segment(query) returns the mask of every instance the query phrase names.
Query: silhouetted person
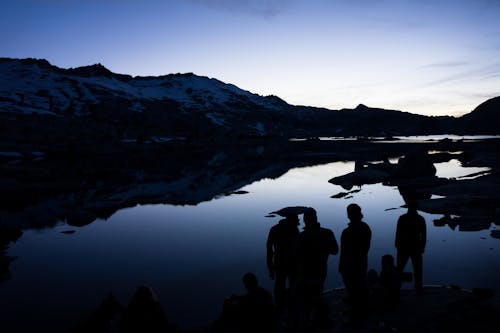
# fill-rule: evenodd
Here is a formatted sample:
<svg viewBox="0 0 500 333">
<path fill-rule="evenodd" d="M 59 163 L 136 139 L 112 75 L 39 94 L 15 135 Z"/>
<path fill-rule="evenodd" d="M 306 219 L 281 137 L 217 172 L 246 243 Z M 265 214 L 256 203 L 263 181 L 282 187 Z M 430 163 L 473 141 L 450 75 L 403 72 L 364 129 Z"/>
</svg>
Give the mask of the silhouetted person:
<svg viewBox="0 0 500 333">
<path fill-rule="evenodd" d="M 122 313 L 123 309 L 119 302 L 116 299 L 113 294 L 110 293 L 101 303 L 99 307 L 90 314 L 88 318 L 83 322 L 75 329 L 72 331 L 75 333 L 102 333 L 117 332 L 116 324 L 117 320 Z"/>
<path fill-rule="evenodd" d="M 153 292 L 151 288 L 143 286 L 138 288 L 124 312 L 121 324 L 121 332 L 125 333 L 140 332 L 172 332 L 165 314 L 159 302 Z"/>
<path fill-rule="evenodd" d="M 320 320 L 326 319 L 328 310 L 326 306 L 321 301 L 324 284 L 327 274 L 327 261 L 329 255 L 337 255 L 339 248 L 334 233 L 329 229 L 321 227 L 317 219 L 316 211 L 312 208 L 308 208 L 304 213 L 304 221 L 305 225 L 304 229 L 299 235 L 297 243 L 298 285 L 299 306 L 304 312 L 315 311 Z"/>
<path fill-rule="evenodd" d="M 275 330 L 274 315 L 274 306 L 272 296 L 268 291 L 263 288 L 259 287 L 257 277 L 252 273 L 246 273 L 242 278 L 244 286 L 247 291 L 245 295 L 238 296 L 234 295 L 225 300 L 222 313 L 220 317 L 213 325 L 212 332 L 231 332 L 235 331 L 242 332 L 271 332 Z"/>
<path fill-rule="evenodd" d="M 423 292 L 422 284 L 423 276 L 423 263 L 422 254 L 424 253 L 426 241 L 426 227 L 425 220 L 417 211 L 417 201 L 408 201 L 408 212 L 400 216 L 398 220 L 395 241 L 395 245 L 397 249 L 397 268 L 401 276 L 405 267 L 409 259 L 411 259 L 413 268 L 415 288 L 419 295 Z"/>
<path fill-rule="evenodd" d="M 380 275 L 380 284 L 384 290 L 384 303 L 387 308 L 394 308 L 398 307 L 400 300 L 400 292 L 401 284 L 400 275 L 394 263 L 394 257 L 388 254 L 383 256 L 382 257 L 382 269 Z"/>
<path fill-rule="evenodd" d="M 287 291 L 287 279 L 289 288 L 294 284 L 296 273 L 296 259 L 295 254 L 297 238 L 299 234 L 298 226 L 299 222 L 297 215 L 291 213 L 270 229 L 266 245 L 267 247 L 267 266 L 269 271 L 270 277 L 275 279 L 274 294 L 276 305 L 279 312 L 284 309 L 288 299 L 289 294 Z"/>
<path fill-rule="evenodd" d="M 366 314 L 366 303 L 368 295 L 367 280 L 366 282 L 367 272 L 368 252 L 370 247 L 371 237 L 371 231 L 368 225 L 362 221 L 363 216 L 361 212 L 361 208 L 356 204 L 350 204 L 347 208 L 347 214 L 350 221 L 347 228 L 342 232 L 341 239 L 341 247 L 339 269 L 352 306 L 353 320 L 353 325 L 362 324 Z"/>
</svg>

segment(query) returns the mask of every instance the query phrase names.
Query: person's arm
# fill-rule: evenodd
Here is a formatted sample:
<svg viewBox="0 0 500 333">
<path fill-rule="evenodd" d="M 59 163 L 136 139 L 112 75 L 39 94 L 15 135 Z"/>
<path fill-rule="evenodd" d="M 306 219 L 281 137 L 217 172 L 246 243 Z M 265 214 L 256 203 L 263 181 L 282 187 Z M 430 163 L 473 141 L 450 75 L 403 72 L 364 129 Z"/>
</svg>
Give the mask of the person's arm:
<svg viewBox="0 0 500 333">
<path fill-rule="evenodd" d="M 330 245 L 329 252 L 330 254 L 334 255 L 338 254 L 339 250 L 338 244 L 335 237 L 334 233 L 331 231 L 329 232 L 330 236 L 329 247 Z"/>
<path fill-rule="evenodd" d="M 365 249 L 365 253 L 368 253 L 370 248 L 371 242 L 372 233 L 370 228 L 368 227 L 367 226 L 366 236 L 366 240 L 365 244 L 366 248 Z"/>
<path fill-rule="evenodd" d="M 401 239 L 401 217 L 399 217 L 397 223 L 395 239 L 395 246 L 397 249 L 399 248 L 401 244 L 400 245 Z"/>
<path fill-rule="evenodd" d="M 345 263 L 344 264 L 345 258 L 346 231 L 345 230 L 341 233 L 340 242 L 340 249 L 339 266 L 338 271 L 342 273 L 343 272 Z"/>
<path fill-rule="evenodd" d="M 269 232 L 268 238 L 266 243 L 267 253 L 267 261 L 266 261 L 269 272 L 269 274 L 272 280 L 274 277 L 274 264 L 273 260 L 274 256 L 274 241 L 273 232 L 272 228 Z"/>
<path fill-rule="evenodd" d="M 421 252 L 424 253 L 426 244 L 426 225 L 425 220 L 422 216 L 421 219 Z"/>
</svg>

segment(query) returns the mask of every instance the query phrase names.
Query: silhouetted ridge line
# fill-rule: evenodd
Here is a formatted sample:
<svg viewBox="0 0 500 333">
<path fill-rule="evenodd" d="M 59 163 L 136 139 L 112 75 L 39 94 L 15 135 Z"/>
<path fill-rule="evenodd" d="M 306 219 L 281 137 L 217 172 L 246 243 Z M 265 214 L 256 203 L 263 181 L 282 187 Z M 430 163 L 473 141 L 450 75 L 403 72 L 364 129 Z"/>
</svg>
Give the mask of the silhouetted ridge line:
<svg viewBox="0 0 500 333">
<path fill-rule="evenodd" d="M 188 137 L 198 139 L 261 137 L 279 137 L 283 138 L 325 136 L 380 136 L 446 134 L 485 134 L 500 133 L 497 99 L 493 99 L 475 109 L 471 114 L 458 118 L 447 116 L 430 117 L 402 111 L 374 108 L 361 104 L 353 109 L 332 110 L 308 106 L 291 105 L 277 96 L 261 96 L 220 80 L 188 73 L 181 73 L 158 76 L 134 76 L 114 73 L 101 64 L 64 69 L 52 65 L 45 59 L 22 59 L 0 58 L 0 75 L 4 78 L 0 92 L 0 112 L 25 116 L 37 114 L 53 116 L 88 117 L 94 124 L 96 120 L 107 120 L 119 132 L 128 134 L 125 139 L 136 139 L 138 129 L 124 120 L 134 118 L 133 124 L 142 128 L 141 137 Z"/>
</svg>

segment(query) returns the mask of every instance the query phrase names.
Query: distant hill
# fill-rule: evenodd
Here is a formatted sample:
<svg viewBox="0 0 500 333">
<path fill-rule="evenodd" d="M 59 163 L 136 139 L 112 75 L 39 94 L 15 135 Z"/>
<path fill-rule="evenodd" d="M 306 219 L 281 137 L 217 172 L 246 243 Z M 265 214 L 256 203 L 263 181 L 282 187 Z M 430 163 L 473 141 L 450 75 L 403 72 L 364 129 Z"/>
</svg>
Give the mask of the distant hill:
<svg viewBox="0 0 500 333">
<path fill-rule="evenodd" d="M 461 123 L 465 131 L 479 131 L 483 133 L 500 133 L 500 96 L 489 99 L 475 108 L 472 112 L 465 115 L 460 118 Z"/>
<path fill-rule="evenodd" d="M 113 73 L 100 64 L 68 69 L 57 68 L 45 60 L 0 58 L 0 117 L 4 118 L 1 132 L 7 139 L 46 140 L 135 140 L 184 138 L 190 140 L 218 140 L 231 138 L 264 137 L 344 136 L 351 135 L 377 136 L 431 134 L 462 131 L 474 132 L 492 111 L 476 110 L 462 120 L 451 117 L 428 117 L 400 111 L 374 108 L 360 105 L 354 109 L 331 110 L 305 106 L 293 106 L 275 96 L 260 96 L 215 79 L 191 74 L 175 74 L 153 77 L 137 77 Z M 23 138 L 19 137 L 21 128 L 25 129 Z"/>
</svg>

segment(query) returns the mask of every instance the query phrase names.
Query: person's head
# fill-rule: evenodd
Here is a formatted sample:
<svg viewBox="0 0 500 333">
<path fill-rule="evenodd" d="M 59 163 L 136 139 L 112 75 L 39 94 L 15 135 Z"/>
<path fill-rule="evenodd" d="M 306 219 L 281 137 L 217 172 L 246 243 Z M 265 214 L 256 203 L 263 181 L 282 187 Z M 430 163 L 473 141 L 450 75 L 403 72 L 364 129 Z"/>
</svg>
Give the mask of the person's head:
<svg viewBox="0 0 500 333">
<path fill-rule="evenodd" d="M 304 222 L 305 226 L 311 226 L 318 223 L 317 219 L 317 215 L 315 210 L 316 209 L 308 207 L 310 208 L 305 209 L 304 214 Z"/>
<path fill-rule="evenodd" d="M 288 223 L 292 224 L 297 225 L 299 224 L 299 219 L 297 214 L 289 214 L 285 216 L 285 219 Z"/>
<path fill-rule="evenodd" d="M 394 267 L 394 258 L 392 255 L 388 254 L 382 256 L 382 269 L 385 270 L 389 269 L 393 267 Z"/>
<path fill-rule="evenodd" d="M 359 205 L 355 204 L 351 204 L 347 206 L 347 215 L 350 221 L 361 221 L 362 217 L 363 219 L 363 215 L 361 212 L 361 208 Z"/>
<path fill-rule="evenodd" d="M 132 298 L 130 302 L 129 307 L 142 307 L 148 304 L 154 303 L 158 301 L 153 291 L 150 287 L 144 286 L 140 286 L 136 291 Z"/>
<path fill-rule="evenodd" d="M 244 274 L 242 280 L 245 287 L 249 292 L 257 289 L 258 287 L 258 281 L 256 276 L 252 273 L 248 272 L 249 273 Z"/>
</svg>

